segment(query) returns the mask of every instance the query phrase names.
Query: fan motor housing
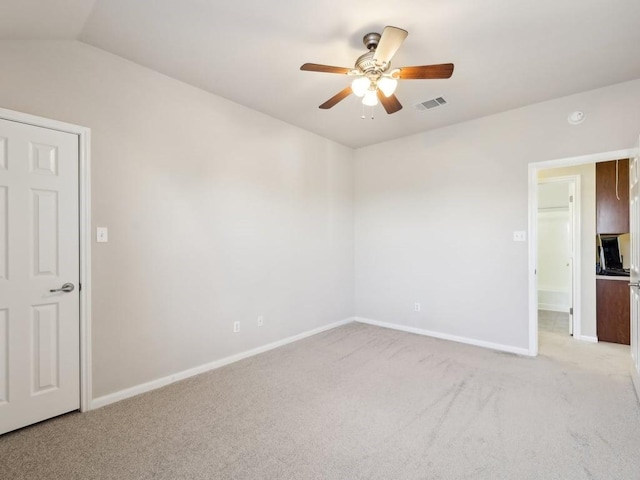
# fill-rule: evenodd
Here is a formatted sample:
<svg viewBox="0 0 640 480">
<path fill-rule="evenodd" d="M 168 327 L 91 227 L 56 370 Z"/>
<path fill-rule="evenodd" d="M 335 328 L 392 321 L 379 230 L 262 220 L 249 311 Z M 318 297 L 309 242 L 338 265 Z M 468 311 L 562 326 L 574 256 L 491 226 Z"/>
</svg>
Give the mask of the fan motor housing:
<svg viewBox="0 0 640 480">
<path fill-rule="evenodd" d="M 357 60 L 355 64 L 355 68 L 363 72 L 369 72 L 378 69 L 378 67 L 374 59 L 375 50 L 366 53 L 360 56 Z"/>
<path fill-rule="evenodd" d="M 365 46 L 368 50 L 374 49 L 378 46 L 381 36 L 379 33 L 372 32 L 367 34 L 363 37 L 363 42 Z"/>
</svg>

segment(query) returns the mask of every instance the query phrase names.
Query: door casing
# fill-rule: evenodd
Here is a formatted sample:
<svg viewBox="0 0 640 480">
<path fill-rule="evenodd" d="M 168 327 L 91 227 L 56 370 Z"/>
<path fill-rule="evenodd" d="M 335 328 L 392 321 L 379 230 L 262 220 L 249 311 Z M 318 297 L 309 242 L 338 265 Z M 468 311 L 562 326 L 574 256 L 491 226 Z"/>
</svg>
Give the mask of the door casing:
<svg viewBox="0 0 640 480">
<path fill-rule="evenodd" d="M 80 330 L 80 411 L 87 411 L 91 409 L 92 399 L 91 353 L 91 222 L 90 142 L 90 136 L 91 132 L 89 128 L 23 113 L 0 108 L 0 119 L 12 121 L 73 134 L 78 137 L 79 167 L 79 213 L 79 258 L 80 270 L 79 275 L 81 288 L 79 292 L 80 308 L 79 314 Z"/>
<path fill-rule="evenodd" d="M 632 264 L 630 270 L 631 306 L 631 331 L 632 379 L 637 394 L 640 398 L 640 346 L 639 321 L 638 316 L 640 315 L 638 298 L 639 292 L 637 288 L 631 286 L 639 281 L 640 239 L 638 233 L 640 220 L 639 215 L 640 207 L 637 196 L 639 188 L 638 171 L 640 163 L 640 136 L 637 145 L 637 151 L 634 157 L 630 158 L 630 222 L 631 244 L 631 254 Z"/>
</svg>

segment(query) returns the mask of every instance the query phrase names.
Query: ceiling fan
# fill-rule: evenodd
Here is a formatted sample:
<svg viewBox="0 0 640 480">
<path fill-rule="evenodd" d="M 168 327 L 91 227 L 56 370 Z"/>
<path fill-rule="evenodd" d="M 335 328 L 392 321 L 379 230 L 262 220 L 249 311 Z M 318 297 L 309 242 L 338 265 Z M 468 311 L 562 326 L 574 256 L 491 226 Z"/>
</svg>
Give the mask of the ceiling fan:
<svg viewBox="0 0 640 480">
<path fill-rule="evenodd" d="M 420 79 L 446 79 L 451 77 L 455 66 L 451 63 L 432 65 L 405 67 L 391 69 L 391 60 L 408 35 L 408 31 L 392 26 L 385 26 L 382 35 L 378 33 L 368 33 L 363 38 L 363 43 L 369 51 L 358 58 L 353 69 L 310 63 L 306 63 L 300 67 L 301 70 L 328 73 L 344 74 L 355 77 L 350 85 L 319 106 L 322 109 L 330 109 L 352 93 L 363 98 L 362 103 L 369 106 L 377 105 L 378 99 L 388 114 L 392 114 L 403 108 L 394 93 L 399 80 Z"/>
</svg>

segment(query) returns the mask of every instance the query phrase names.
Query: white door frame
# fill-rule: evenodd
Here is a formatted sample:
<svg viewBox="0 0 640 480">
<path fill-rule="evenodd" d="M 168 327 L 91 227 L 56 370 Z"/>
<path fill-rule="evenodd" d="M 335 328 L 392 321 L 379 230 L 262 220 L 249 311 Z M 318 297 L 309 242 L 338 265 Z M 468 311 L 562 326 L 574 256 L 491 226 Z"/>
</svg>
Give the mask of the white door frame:
<svg viewBox="0 0 640 480">
<path fill-rule="evenodd" d="M 573 207 L 569 209 L 571 225 L 571 232 L 570 232 L 572 244 L 571 251 L 571 306 L 573 310 L 571 317 L 572 321 L 571 332 L 575 338 L 580 339 L 581 335 L 581 237 L 581 184 L 579 175 L 562 176 L 552 177 L 537 180 L 537 184 L 560 183 L 567 183 L 571 188 L 570 190 L 573 197 Z M 536 221 L 536 242 L 538 225 Z M 537 284 L 537 275 L 536 277 L 536 286 Z"/>
<path fill-rule="evenodd" d="M 538 183 L 537 174 L 539 170 L 545 169 L 580 165 L 633 157 L 637 152 L 636 148 L 627 149 L 573 157 L 535 162 L 528 164 L 528 221 L 529 237 L 528 260 L 529 320 L 529 355 L 534 356 L 538 355 L 538 303 L 536 270 L 537 266 L 537 250 L 538 246 L 537 237 L 537 187 Z M 595 259 L 594 261 L 594 275 L 595 273 Z"/>
<path fill-rule="evenodd" d="M 32 115 L 0 108 L 0 119 L 7 120 L 77 135 L 79 148 L 79 250 L 80 270 L 79 275 L 81 288 L 79 292 L 80 308 L 79 314 L 80 328 L 80 411 L 87 411 L 91 409 L 92 393 L 91 346 L 91 200 L 90 163 L 90 128 L 75 125 Z"/>
</svg>

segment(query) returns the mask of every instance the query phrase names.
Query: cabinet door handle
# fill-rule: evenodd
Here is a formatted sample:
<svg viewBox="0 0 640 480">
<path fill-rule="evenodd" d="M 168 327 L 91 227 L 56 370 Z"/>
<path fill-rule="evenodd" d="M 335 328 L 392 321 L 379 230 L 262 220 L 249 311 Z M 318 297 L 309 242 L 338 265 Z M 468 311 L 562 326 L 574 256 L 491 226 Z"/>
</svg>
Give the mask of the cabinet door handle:
<svg viewBox="0 0 640 480">
<path fill-rule="evenodd" d="M 640 288 L 640 282 L 637 282 L 633 283 L 629 283 L 628 285 L 631 287 Z"/>
</svg>

